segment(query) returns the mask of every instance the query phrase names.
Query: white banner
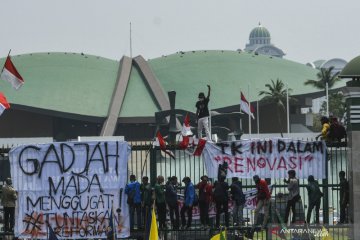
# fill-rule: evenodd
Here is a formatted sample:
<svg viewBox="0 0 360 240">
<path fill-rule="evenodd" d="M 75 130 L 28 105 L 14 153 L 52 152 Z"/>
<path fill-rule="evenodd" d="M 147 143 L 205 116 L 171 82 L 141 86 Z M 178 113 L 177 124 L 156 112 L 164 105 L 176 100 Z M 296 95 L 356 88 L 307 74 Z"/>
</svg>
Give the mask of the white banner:
<svg viewBox="0 0 360 240">
<path fill-rule="evenodd" d="M 127 179 L 127 164 L 130 148 L 127 142 L 110 141 L 112 142 L 72 142 L 21 146 L 13 149 L 9 152 L 11 171 L 14 187 L 18 192 L 15 228 L 15 237 L 26 238 L 48 239 L 48 225 L 53 229 L 59 239 L 76 239 L 105 238 L 109 231 L 110 215 L 114 216 L 114 223 L 118 237 L 129 237 L 129 225 L 128 206 L 125 200 L 124 190 Z M 110 213 L 113 208 L 113 214 Z"/>
<path fill-rule="evenodd" d="M 217 178 L 219 165 L 220 164 L 228 163 L 227 178 L 235 177 L 244 178 L 251 178 L 255 175 L 259 175 L 262 178 L 273 178 L 271 179 L 288 178 L 288 170 L 295 170 L 297 178 L 306 178 L 312 174 L 316 179 L 325 178 L 325 173 L 326 153 L 327 151 L 325 142 L 321 141 L 306 141 L 287 139 L 276 139 L 262 140 L 256 139 L 217 143 L 207 142 L 202 153 L 203 158 L 209 178 Z"/>
</svg>

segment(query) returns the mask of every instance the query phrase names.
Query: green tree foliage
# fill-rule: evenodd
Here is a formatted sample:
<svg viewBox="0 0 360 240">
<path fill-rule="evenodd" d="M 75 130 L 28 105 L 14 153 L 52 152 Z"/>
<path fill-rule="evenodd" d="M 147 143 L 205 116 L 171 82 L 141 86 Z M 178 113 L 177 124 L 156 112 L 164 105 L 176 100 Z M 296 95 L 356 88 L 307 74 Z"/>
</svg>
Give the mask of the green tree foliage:
<svg viewBox="0 0 360 240">
<path fill-rule="evenodd" d="M 305 81 L 304 85 L 310 85 L 318 89 L 325 90 L 326 88 L 326 83 L 328 83 L 328 88 L 331 89 L 334 85 L 334 84 L 340 80 L 340 78 L 338 78 L 339 72 L 338 72 L 334 74 L 332 72 L 334 68 L 333 65 L 332 67 L 326 68 L 321 68 L 319 72 L 317 74 L 317 80 L 309 80 Z"/>
<path fill-rule="evenodd" d="M 264 96 L 261 101 L 266 101 L 271 102 L 276 104 L 277 108 L 277 112 L 278 122 L 280 129 L 280 133 L 283 138 L 283 132 L 282 134 L 284 124 L 282 122 L 281 116 L 285 114 L 286 112 L 286 94 L 287 96 L 285 85 L 282 81 L 282 80 L 278 79 L 275 81 L 271 79 L 271 84 L 265 84 L 265 87 L 269 90 L 265 91 L 261 91 L 259 92 L 259 96 Z M 295 98 L 289 96 L 289 101 L 295 101 Z M 288 89 L 289 93 L 293 90 L 292 89 Z"/>
<path fill-rule="evenodd" d="M 333 93 L 329 95 L 329 111 L 330 115 L 337 116 L 335 117 L 342 118 L 344 113 L 345 113 L 345 105 L 342 92 L 337 92 L 339 93 Z M 320 114 L 325 115 L 326 115 L 326 101 L 324 101 L 321 106 L 320 110 Z"/>
</svg>

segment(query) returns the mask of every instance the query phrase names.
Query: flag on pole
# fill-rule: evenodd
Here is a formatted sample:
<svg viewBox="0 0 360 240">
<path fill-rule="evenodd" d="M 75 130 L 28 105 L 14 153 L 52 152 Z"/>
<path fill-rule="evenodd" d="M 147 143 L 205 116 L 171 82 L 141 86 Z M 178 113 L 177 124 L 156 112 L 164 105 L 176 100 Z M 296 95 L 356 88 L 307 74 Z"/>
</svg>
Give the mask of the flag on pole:
<svg viewBox="0 0 360 240">
<path fill-rule="evenodd" d="M 199 139 L 197 146 L 193 154 L 195 156 L 199 156 L 201 155 L 206 144 L 206 140 L 202 139 Z"/>
<path fill-rule="evenodd" d="M 188 112 L 185 117 L 181 133 L 183 137 L 184 136 L 188 136 L 193 135 L 192 130 L 191 132 L 190 122 L 190 118 L 188 114 Z"/>
<path fill-rule="evenodd" d="M 58 240 L 58 239 L 55 233 L 50 225 L 48 223 L 48 231 L 49 233 L 48 240 Z"/>
<path fill-rule="evenodd" d="M 152 215 L 150 231 L 149 240 L 156 240 L 160 239 L 158 237 L 158 228 L 156 218 L 155 212 L 153 207 L 152 209 Z"/>
<path fill-rule="evenodd" d="M 156 137 L 157 135 L 156 140 L 157 140 L 155 144 L 155 145 L 159 146 L 162 151 L 166 154 L 168 154 L 171 158 L 175 159 L 175 156 L 173 152 L 167 149 L 166 148 L 166 143 L 160 132 L 161 131 L 158 131 Z"/>
<path fill-rule="evenodd" d="M 17 91 L 24 83 L 24 81 L 22 77 L 19 73 L 14 65 L 11 60 L 10 56 L 8 56 L 6 60 L 2 71 L 0 77 L 4 80 L 10 82 L 13 88 L 15 88 Z"/>
<path fill-rule="evenodd" d="M 225 230 L 223 231 L 222 231 L 218 234 L 214 235 L 210 240 L 224 240 L 228 239 L 226 237 L 226 230 Z"/>
<path fill-rule="evenodd" d="M 10 108 L 10 104 L 8 103 L 6 98 L 3 93 L 0 92 L 0 115 L 5 111 L 3 110 L 8 109 Z"/>
<path fill-rule="evenodd" d="M 240 106 L 241 110 L 248 114 L 249 115 L 254 119 L 255 119 L 254 115 L 253 115 L 255 111 L 255 110 L 252 106 L 246 99 L 242 92 L 241 91 L 241 95 Z"/>
<path fill-rule="evenodd" d="M 107 240 L 113 240 L 117 239 L 116 234 L 116 228 L 114 222 L 113 209 L 111 208 L 109 223 L 107 234 Z"/>
</svg>

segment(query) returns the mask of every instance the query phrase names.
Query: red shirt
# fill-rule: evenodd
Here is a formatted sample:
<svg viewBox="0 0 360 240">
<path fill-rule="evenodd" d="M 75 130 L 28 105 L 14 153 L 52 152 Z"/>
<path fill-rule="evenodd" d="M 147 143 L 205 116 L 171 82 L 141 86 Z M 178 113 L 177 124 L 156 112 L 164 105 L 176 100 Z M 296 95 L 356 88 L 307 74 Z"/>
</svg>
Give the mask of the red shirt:
<svg viewBox="0 0 360 240">
<path fill-rule="evenodd" d="M 206 203 L 210 203 L 212 199 L 212 185 L 210 183 L 204 182 L 200 182 L 197 185 L 198 190 L 199 188 L 199 201 L 205 201 Z"/>
<path fill-rule="evenodd" d="M 269 190 L 268 185 L 266 181 L 262 179 L 261 178 L 258 184 L 256 184 L 257 192 L 258 190 L 257 195 L 258 200 L 259 198 L 259 196 L 263 195 L 265 193 L 266 198 L 267 200 L 271 198 L 271 194 Z"/>
</svg>

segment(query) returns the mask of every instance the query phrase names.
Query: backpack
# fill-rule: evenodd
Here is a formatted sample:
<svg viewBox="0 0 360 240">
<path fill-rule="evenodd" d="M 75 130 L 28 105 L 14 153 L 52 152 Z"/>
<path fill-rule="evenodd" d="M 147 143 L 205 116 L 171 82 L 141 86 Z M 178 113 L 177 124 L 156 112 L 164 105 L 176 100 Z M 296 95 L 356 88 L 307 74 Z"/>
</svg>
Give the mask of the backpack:
<svg viewBox="0 0 360 240">
<path fill-rule="evenodd" d="M 336 140 L 340 142 L 341 142 L 341 139 L 345 138 L 347 136 L 345 128 L 343 125 L 337 122 L 330 124 L 329 132 L 328 135 L 329 139 L 333 141 Z"/>
</svg>

